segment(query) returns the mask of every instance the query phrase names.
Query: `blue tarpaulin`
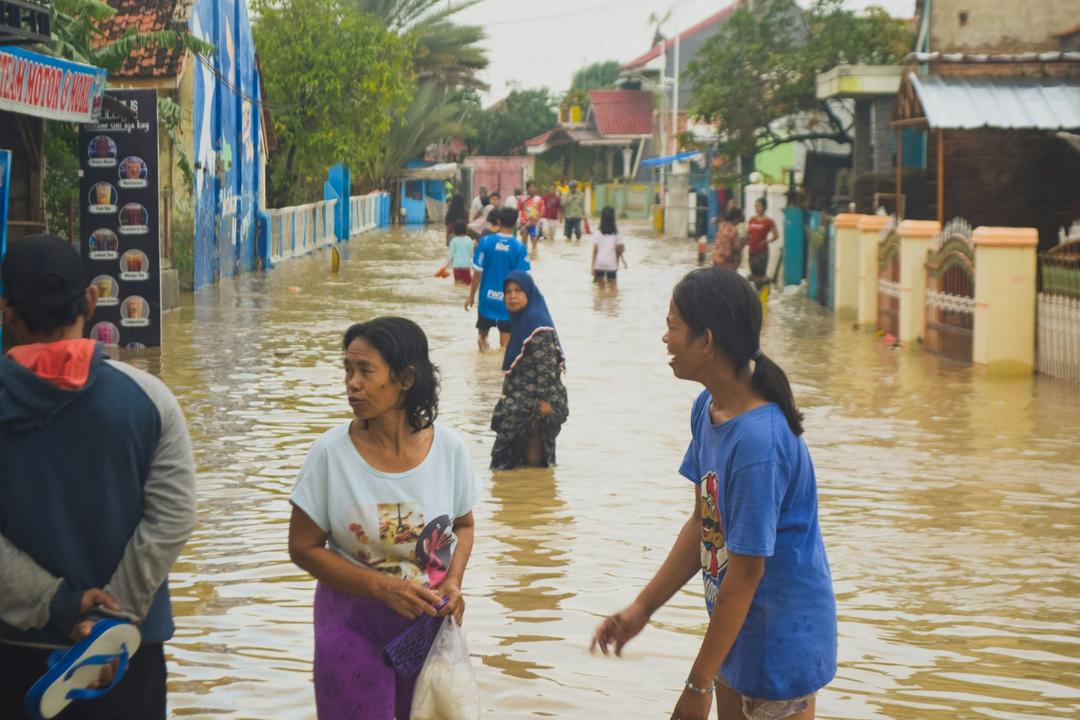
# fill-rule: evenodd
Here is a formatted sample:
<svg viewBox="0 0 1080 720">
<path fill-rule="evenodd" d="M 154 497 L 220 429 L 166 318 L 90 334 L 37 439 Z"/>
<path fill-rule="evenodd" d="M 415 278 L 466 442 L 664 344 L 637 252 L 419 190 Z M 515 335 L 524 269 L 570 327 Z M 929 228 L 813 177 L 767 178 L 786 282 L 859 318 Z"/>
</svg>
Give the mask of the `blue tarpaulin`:
<svg viewBox="0 0 1080 720">
<path fill-rule="evenodd" d="M 673 155 L 647 159 L 640 164 L 644 167 L 651 167 L 670 164 L 676 162 L 698 158 L 703 159 L 702 153 L 695 151 L 690 151 Z"/>
</svg>

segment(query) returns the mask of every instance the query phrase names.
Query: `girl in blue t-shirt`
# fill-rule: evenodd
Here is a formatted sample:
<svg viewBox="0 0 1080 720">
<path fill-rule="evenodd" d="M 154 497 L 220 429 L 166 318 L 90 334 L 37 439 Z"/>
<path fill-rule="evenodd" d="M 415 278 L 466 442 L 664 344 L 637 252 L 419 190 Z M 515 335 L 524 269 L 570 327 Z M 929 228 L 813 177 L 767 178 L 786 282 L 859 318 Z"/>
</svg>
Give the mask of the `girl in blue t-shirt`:
<svg viewBox="0 0 1080 720">
<path fill-rule="evenodd" d="M 694 483 L 694 509 L 659 572 L 629 607 L 603 620 L 591 642 L 606 654 L 611 643 L 616 653 L 648 623 L 650 616 L 700 571 L 711 621 L 672 716 L 681 720 L 706 720 L 715 691 L 718 717 L 757 720 L 812 720 L 816 693 L 834 677 L 836 669 L 836 610 L 829 568 L 818 522 L 816 481 L 813 466 L 802 436 L 802 420 L 785 373 L 760 348 L 762 306 L 750 283 L 737 273 L 720 267 L 691 271 L 673 290 L 664 338 L 675 377 L 705 385 L 691 412 L 692 438 L 679 472 Z"/>
</svg>

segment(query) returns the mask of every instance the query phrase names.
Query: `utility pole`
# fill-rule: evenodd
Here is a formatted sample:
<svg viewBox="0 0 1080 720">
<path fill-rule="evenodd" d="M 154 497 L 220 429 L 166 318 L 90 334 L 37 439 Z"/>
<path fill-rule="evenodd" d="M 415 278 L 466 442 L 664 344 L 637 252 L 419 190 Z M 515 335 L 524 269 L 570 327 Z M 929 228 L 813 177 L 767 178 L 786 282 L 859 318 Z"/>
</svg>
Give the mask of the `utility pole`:
<svg viewBox="0 0 1080 720">
<path fill-rule="evenodd" d="M 666 40 L 661 39 L 660 85 L 660 122 L 658 123 L 660 130 L 660 156 L 667 154 L 667 140 L 666 125 L 663 121 L 664 110 L 667 88 L 666 68 L 667 59 Z"/>
<path fill-rule="evenodd" d="M 672 106 L 671 113 L 671 123 L 672 153 L 677 152 L 679 94 L 680 88 L 680 34 L 677 16 L 673 11 L 674 37 L 674 45 L 673 68 L 672 74 L 673 80 Z"/>
</svg>

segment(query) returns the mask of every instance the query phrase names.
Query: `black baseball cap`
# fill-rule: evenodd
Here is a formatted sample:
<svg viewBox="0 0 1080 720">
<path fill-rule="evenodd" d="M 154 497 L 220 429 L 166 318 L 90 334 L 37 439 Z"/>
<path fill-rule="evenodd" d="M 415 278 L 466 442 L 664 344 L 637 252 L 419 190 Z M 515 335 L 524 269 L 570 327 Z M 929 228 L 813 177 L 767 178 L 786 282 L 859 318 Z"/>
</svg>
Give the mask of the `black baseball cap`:
<svg viewBox="0 0 1080 720">
<path fill-rule="evenodd" d="M 3 298 L 14 307 L 33 305 L 54 307 L 77 299 L 85 293 L 88 285 L 82 259 L 76 250 L 65 240 L 58 236 L 49 234 L 33 234 L 12 242 L 8 245 L 0 271 L 3 284 Z"/>
</svg>

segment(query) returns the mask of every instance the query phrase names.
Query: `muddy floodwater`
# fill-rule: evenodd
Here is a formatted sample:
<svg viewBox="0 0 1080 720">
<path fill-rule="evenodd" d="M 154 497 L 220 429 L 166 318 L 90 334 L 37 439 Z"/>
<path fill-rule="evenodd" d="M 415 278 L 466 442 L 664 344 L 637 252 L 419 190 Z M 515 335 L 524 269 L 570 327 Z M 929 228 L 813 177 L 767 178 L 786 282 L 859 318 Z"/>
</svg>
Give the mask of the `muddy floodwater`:
<svg viewBox="0 0 1080 720">
<path fill-rule="evenodd" d="M 590 282 L 587 245 L 543 245 L 533 267 L 567 349 L 570 417 L 558 441 L 558 468 L 492 474 L 487 468 L 491 441 L 489 418 L 501 387 L 499 355 L 476 353 L 474 315 L 463 310 L 464 291 L 432 276 L 445 252 L 441 231 L 396 231 L 366 235 L 349 243 L 339 276 L 332 277 L 326 251 L 283 264 L 267 275 L 245 275 L 186 297 L 183 308 L 165 317 L 165 351 L 131 359 L 164 379 L 177 394 L 190 422 L 198 466 L 199 526 L 171 578 L 178 630 L 170 645 L 170 710 L 174 718 L 315 718 L 311 681 L 313 580 L 290 563 L 286 552 L 289 494 L 299 467 L 315 438 L 351 416 L 344 398 L 339 342 L 347 324 L 382 314 L 409 316 L 427 330 L 442 377 L 440 419 L 464 435 L 482 482 L 474 554 L 466 578 L 466 627 L 486 714 L 490 718 L 668 718 L 707 624 L 699 580 L 692 581 L 618 660 L 589 656 L 586 644 L 600 618 L 630 602 L 661 562 L 693 504 L 692 486 L 676 473 L 689 438 L 689 410 L 699 388 L 672 378 L 661 340 L 671 287 L 697 260 L 694 246 L 626 232 L 630 269 L 620 273 L 618 294 L 598 291 Z M 764 347 L 788 371 L 806 416 L 807 438 L 819 477 L 821 523 L 832 567 L 839 612 L 839 675 L 818 699 L 819 719 L 1080 718 L 1080 389 L 1044 379 L 1001 379 L 919 352 L 894 350 L 795 293 L 775 296 L 769 304 Z"/>
</svg>

